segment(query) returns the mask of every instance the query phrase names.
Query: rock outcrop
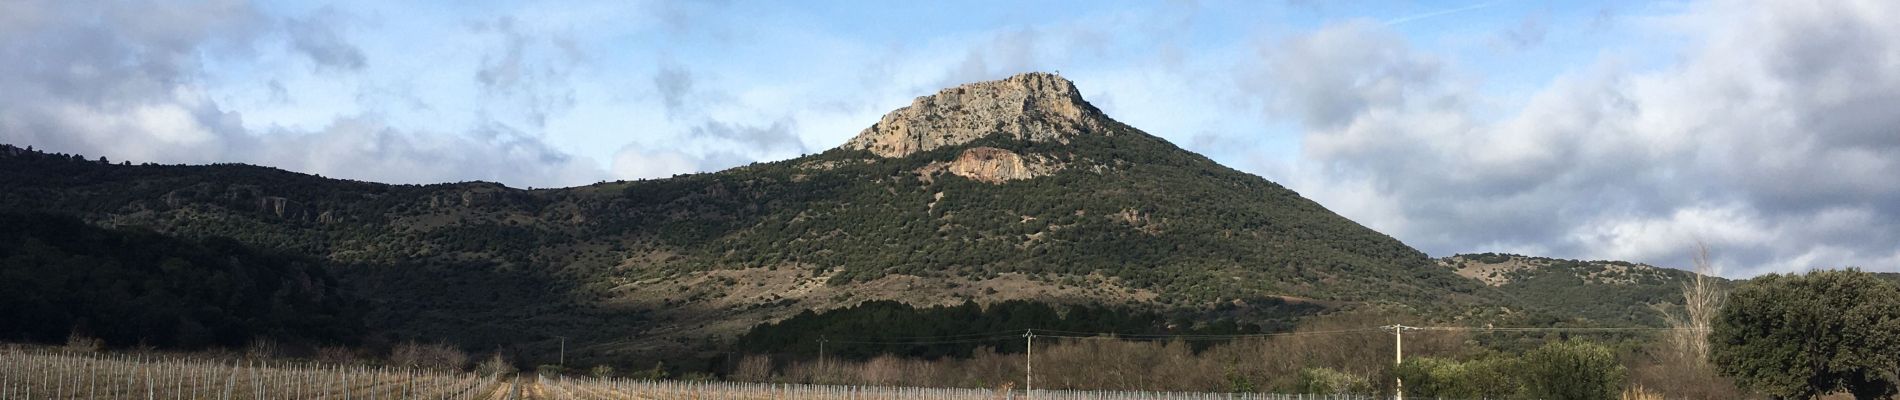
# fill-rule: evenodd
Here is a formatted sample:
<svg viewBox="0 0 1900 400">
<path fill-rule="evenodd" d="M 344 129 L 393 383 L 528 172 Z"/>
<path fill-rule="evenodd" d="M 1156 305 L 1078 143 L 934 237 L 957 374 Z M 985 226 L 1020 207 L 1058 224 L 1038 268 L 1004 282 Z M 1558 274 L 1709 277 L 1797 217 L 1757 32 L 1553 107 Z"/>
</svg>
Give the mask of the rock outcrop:
<svg viewBox="0 0 1900 400">
<path fill-rule="evenodd" d="M 1081 98 L 1073 83 L 1056 75 L 1045 73 L 1026 73 L 995 81 L 977 82 L 943 90 L 934 95 L 919 97 L 909 106 L 893 111 L 846 143 L 843 147 L 867 150 L 881 157 L 898 157 L 942 147 L 960 145 L 980 138 L 999 134 L 1027 140 L 1065 143 L 1077 135 L 1106 132 L 1108 118 Z"/>
<path fill-rule="evenodd" d="M 1038 156 L 1025 157 L 1007 150 L 991 147 L 975 147 L 963 151 L 955 160 L 948 162 L 933 162 L 918 170 L 918 174 L 927 180 L 934 179 L 935 175 L 946 171 L 952 174 L 977 181 L 995 184 L 1047 175 L 1061 168 L 1060 164 L 1050 162 Z"/>
</svg>

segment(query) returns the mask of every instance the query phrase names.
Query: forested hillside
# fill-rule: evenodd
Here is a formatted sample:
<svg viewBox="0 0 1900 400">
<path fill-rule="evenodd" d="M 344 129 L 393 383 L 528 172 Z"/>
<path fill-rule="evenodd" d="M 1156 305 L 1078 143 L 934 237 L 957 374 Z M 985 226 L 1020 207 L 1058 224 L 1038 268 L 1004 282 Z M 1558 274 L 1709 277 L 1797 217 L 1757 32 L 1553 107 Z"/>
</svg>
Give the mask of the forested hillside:
<svg viewBox="0 0 1900 400">
<path fill-rule="evenodd" d="M 1692 272 L 1621 261 L 1582 261 L 1508 254 L 1482 253 L 1457 255 L 1440 259 L 1439 264 L 1463 276 L 1477 280 L 1495 288 L 1509 303 L 1521 309 L 1541 311 L 1537 317 L 1525 322 L 1540 326 L 1572 319 L 1618 324 L 1629 323 L 1650 326 L 1663 325 L 1663 310 L 1682 302 L 1683 283 L 1693 278 Z M 1729 281 L 1714 276 L 1714 281 L 1721 287 L 1732 286 Z"/>
<path fill-rule="evenodd" d="M 1334 213 L 1278 184 L 1226 167 L 1100 114 L 1058 76 L 1033 74 L 948 89 L 884 118 L 847 146 L 800 158 L 656 180 L 609 182 L 573 188 L 526 190 L 479 182 L 427 185 L 395 185 L 339 180 L 249 165 L 135 165 L 0 146 L 0 211 L 56 213 L 103 226 L 143 229 L 195 241 L 225 236 L 250 247 L 323 260 L 340 280 L 373 305 L 365 317 L 372 329 L 400 338 L 448 339 L 472 348 L 515 347 L 531 357 L 552 354 L 560 337 L 568 337 L 570 357 L 616 360 L 660 354 L 713 354 L 749 328 L 808 310 L 828 310 L 881 299 L 928 307 L 1027 300 L 1054 305 L 1113 306 L 1270 325 L 1289 316 L 1268 310 L 1288 300 L 1315 306 L 1304 313 L 1366 306 L 1451 320 L 1630 318 L 1612 313 L 1573 314 L 1543 305 L 1513 304 L 1506 292 L 1436 265 L 1427 255 Z"/>
<path fill-rule="evenodd" d="M 240 347 L 254 338 L 272 338 L 313 344 L 352 344 L 364 334 L 359 307 L 317 259 L 257 250 L 229 239 L 183 240 L 147 231 L 102 229 L 69 217 L 0 212 L 0 278 L 0 321 L 0 338 L 57 343 L 72 334 L 95 337 L 117 346 L 146 345 L 176 348 Z"/>
</svg>

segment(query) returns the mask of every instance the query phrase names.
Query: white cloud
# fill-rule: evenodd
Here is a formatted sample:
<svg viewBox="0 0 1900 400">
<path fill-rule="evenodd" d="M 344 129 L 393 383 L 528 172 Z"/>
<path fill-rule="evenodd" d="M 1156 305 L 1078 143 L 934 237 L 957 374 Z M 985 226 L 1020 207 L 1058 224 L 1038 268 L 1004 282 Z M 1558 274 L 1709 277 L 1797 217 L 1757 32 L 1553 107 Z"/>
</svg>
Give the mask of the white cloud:
<svg viewBox="0 0 1900 400">
<path fill-rule="evenodd" d="M 659 150 L 658 151 L 645 149 L 634 146 L 628 146 L 620 151 L 612 160 L 612 171 L 616 179 L 629 180 L 665 178 L 675 175 L 701 171 L 701 163 L 697 158 L 679 152 Z"/>
<path fill-rule="evenodd" d="M 242 114 L 206 95 L 206 65 L 218 59 L 250 57 L 271 38 L 285 38 L 289 46 L 342 70 L 361 66 L 353 47 L 324 26 L 305 26 L 336 18 L 318 16 L 306 21 L 292 21 L 288 36 L 266 34 L 281 27 L 243 2 L 196 3 L 191 5 L 114 3 L 109 7 L 78 3 L 28 2 L 10 5 L 48 19 L 34 29 L 0 38 L 0 59 L 15 60 L 0 64 L 0 134 L 0 141 L 37 146 L 42 149 L 137 162 L 183 163 L 246 162 L 335 177 L 399 183 L 427 183 L 469 180 L 492 180 L 515 185 L 592 183 L 607 174 L 595 164 L 555 151 L 537 140 L 502 127 L 462 133 L 404 131 L 392 128 L 375 117 L 341 116 L 318 130 L 281 129 L 246 130 Z"/>
<path fill-rule="evenodd" d="M 406 132 L 392 128 L 372 118 L 344 118 L 317 132 L 299 133 L 281 133 L 259 143 L 245 158 L 256 162 L 335 177 L 398 183 L 431 183 L 461 181 L 474 177 L 521 186 L 568 186 L 594 183 L 605 178 L 603 172 L 591 161 L 577 159 L 549 148 L 538 141 L 514 135 L 492 135 L 486 138 L 464 135 Z"/>
<path fill-rule="evenodd" d="M 1900 16 L 1900 3 L 1869 1 L 1810 3 L 1739 3 L 1716 1 L 1689 7 L 1683 15 L 1657 19 L 1668 31 L 1686 33 L 1692 39 L 1680 63 L 1650 70 L 1625 67 L 1613 56 L 1555 79 L 1517 109 L 1495 116 L 1474 106 L 1487 94 L 1461 82 L 1458 72 L 1377 25 L 1361 22 L 1337 24 L 1264 47 L 1250 88 L 1268 104 L 1267 118 L 1296 118 L 1305 128 L 1304 147 L 1287 183 L 1337 210 L 1436 254 L 1512 249 L 1547 249 L 1551 256 L 1624 259 L 1682 266 L 1697 239 L 1716 247 L 1731 275 L 1851 265 L 1895 271 L 1893 242 L 1900 232 L 1900 142 L 1900 114 L 1880 111 L 1900 103 L 1900 27 L 1886 22 Z"/>
</svg>

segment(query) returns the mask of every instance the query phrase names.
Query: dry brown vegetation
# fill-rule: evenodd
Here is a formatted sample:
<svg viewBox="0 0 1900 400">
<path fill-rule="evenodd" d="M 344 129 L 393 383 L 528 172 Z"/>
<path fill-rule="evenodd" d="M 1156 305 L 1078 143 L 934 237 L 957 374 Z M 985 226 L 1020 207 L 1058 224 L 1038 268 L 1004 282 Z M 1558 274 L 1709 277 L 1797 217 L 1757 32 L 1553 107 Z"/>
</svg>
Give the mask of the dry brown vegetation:
<svg viewBox="0 0 1900 400">
<path fill-rule="evenodd" d="M 907 399 L 930 400 L 1000 400 L 1023 399 L 1046 400 L 1376 400 L 1372 395 L 1337 395 L 1323 396 L 1295 394 L 1128 391 L 1074 391 L 1035 389 L 1033 393 L 1006 385 L 995 388 L 942 388 L 867 386 L 811 385 L 770 383 L 744 383 L 705 381 L 664 381 L 537 376 L 523 381 L 521 397 L 531 399 L 696 400 L 719 399 L 744 400 L 902 400 Z"/>
<path fill-rule="evenodd" d="M 1142 341 L 1111 338 L 1038 338 L 1033 359 L 1034 389 L 1117 390 L 1150 390 L 1208 392 L 1254 391 L 1286 393 L 1304 391 L 1303 371 L 1321 367 L 1345 375 L 1369 378 L 1383 376 L 1390 367 L 1394 346 L 1389 333 L 1367 328 L 1387 320 L 1376 316 L 1343 316 L 1318 320 L 1292 335 L 1238 339 L 1209 345 L 1197 352 L 1190 341 Z M 935 387 L 997 387 L 1010 384 L 1025 387 L 1025 356 L 980 349 L 972 357 L 961 359 L 922 360 L 884 356 L 861 361 L 834 360 L 797 360 L 772 363 L 761 356 L 750 356 L 743 360 L 733 379 L 820 384 L 888 385 Z M 1406 348 L 1407 355 L 1458 357 L 1470 352 L 1464 332 L 1407 333 Z M 767 373 L 764 365 L 778 366 Z"/>
<path fill-rule="evenodd" d="M 1663 309 L 1665 320 L 1673 330 L 1659 343 L 1650 347 L 1643 358 L 1631 366 L 1632 380 L 1635 385 L 1653 388 L 1658 395 L 1674 399 L 1726 399 L 1741 398 L 1745 396 L 1731 380 L 1717 374 L 1708 361 L 1709 344 L 1708 339 L 1714 318 L 1722 306 L 1727 293 L 1711 278 L 1719 272 L 1711 261 L 1707 247 L 1699 244 L 1694 258 L 1695 274 L 1692 280 L 1683 283 L 1683 305 L 1680 310 Z"/>
<path fill-rule="evenodd" d="M 424 345 L 412 341 L 398 345 L 392 349 L 388 362 L 394 367 L 436 370 L 460 370 L 468 364 L 469 359 L 466 353 L 451 345 L 445 344 Z"/>
<path fill-rule="evenodd" d="M 1684 307 L 1680 313 L 1664 312 L 1666 321 L 1676 330 L 1669 338 L 1669 344 L 1677 353 L 1675 357 L 1681 358 L 1691 366 L 1706 369 L 1709 349 L 1708 339 L 1712 323 L 1724 300 L 1726 294 L 1710 277 L 1718 272 L 1710 260 L 1707 247 L 1699 244 L 1694 261 L 1696 273 L 1692 280 L 1683 284 Z"/>
</svg>

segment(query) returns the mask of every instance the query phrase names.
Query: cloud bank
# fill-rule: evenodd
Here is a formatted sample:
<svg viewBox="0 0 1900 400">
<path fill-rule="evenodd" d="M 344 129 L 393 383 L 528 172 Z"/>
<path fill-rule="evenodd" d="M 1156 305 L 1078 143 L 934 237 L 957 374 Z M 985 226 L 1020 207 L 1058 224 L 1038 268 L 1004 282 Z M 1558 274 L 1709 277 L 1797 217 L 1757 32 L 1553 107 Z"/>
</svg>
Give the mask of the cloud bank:
<svg viewBox="0 0 1900 400">
<path fill-rule="evenodd" d="M 1705 3 L 1653 23 L 1686 33 L 1693 39 L 1680 64 L 1637 70 L 1608 55 L 1594 65 L 1581 66 L 1535 91 L 1518 109 L 1490 117 L 1480 103 L 1484 97 L 1448 71 L 1446 60 L 1416 51 L 1409 42 L 1374 22 L 1343 23 L 1264 45 L 1246 87 L 1264 99 L 1266 117 L 1300 120 L 1304 143 L 1297 160 L 1265 162 L 1268 173 L 1341 212 L 1435 254 L 1492 250 L 1600 259 L 1639 260 L 1683 267 L 1697 240 L 1710 245 L 1733 277 L 1817 267 L 1859 266 L 1890 271 L 1900 268 L 1900 160 L 1900 115 L 1886 110 L 1900 103 L 1900 26 L 1886 22 L 1900 16 L 1900 7 L 1890 1 L 1846 1 L 1819 3 Z"/>
<path fill-rule="evenodd" d="M 328 8 L 306 17 L 275 20 L 243 2 L 167 3 L 114 3 L 109 7 L 67 2 L 9 2 L 3 13 L 32 22 L 16 25 L 0 39 L 0 56 L 13 61 L 0 64 L 0 141 L 33 145 L 43 149 L 140 162 L 177 163 L 244 162 L 336 177 L 399 183 L 427 183 L 481 179 L 519 185 L 588 183 L 605 177 L 604 171 L 554 150 L 531 137 L 499 131 L 447 133 L 407 131 L 386 126 L 374 114 L 337 118 L 320 129 L 255 131 L 245 128 L 242 114 L 207 93 L 207 64 L 249 57 L 278 45 L 308 57 L 319 69 L 351 71 L 365 68 L 364 54 L 336 32 L 341 16 Z"/>
</svg>

